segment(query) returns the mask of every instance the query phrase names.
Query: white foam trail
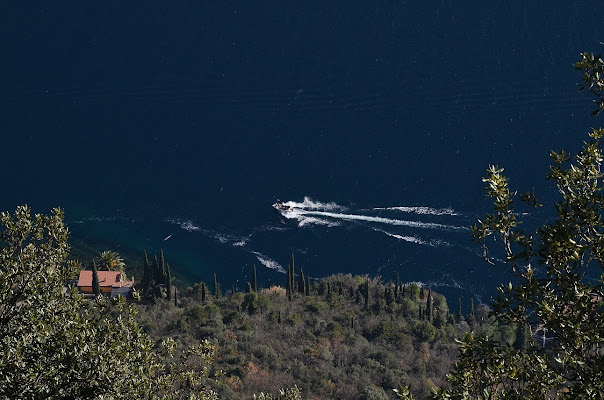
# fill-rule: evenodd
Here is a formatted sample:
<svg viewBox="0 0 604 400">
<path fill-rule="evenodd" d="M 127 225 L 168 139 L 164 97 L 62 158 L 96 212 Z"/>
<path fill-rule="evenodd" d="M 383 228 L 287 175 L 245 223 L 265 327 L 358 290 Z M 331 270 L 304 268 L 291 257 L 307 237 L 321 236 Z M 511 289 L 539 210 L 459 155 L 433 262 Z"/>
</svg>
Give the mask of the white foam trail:
<svg viewBox="0 0 604 400">
<path fill-rule="evenodd" d="M 374 231 L 383 233 L 389 236 L 397 239 L 406 241 L 412 243 L 434 247 L 453 247 L 450 243 L 440 240 L 434 240 L 426 241 L 414 236 L 406 236 L 395 234 L 379 229 L 374 229 Z"/>
<path fill-rule="evenodd" d="M 249 235 L 246 237 L 237 237 L 218 233 L 207 230 L 195 225 L 191 220 L 167 219 L 168 222 L 175 224 L 179 226 L 183 229 L 189 232 L 200 232 L 204 235 L 212 238 L 222 244 L 229 244 L 235 247 L 244 247 L 250 239 L 251 235 Z M 172 235 L 167 238 L 163 240 L 169 239 Z"/>
<path fill-rule="evenodd" d="M 390 233 L 382 230 L 376 229 L 374 229 L 375 231 L 383 233 L 391 237 L 401 240 L 416 244 L 433 246 L 432 244 L 421 239 L 416 237 L 410 236 L 404 236 Z"/>
<path fill-rule="evenodd" d="M 338 219 L 349 220 L 355 220 L 380 223 L 398 226 L 406 226 L 416 228 L 434 229 L 439 230 L 456 231 L 465 230 L 466 228 L 449 225 L 434 223 L 423 222 L 402 220 L 380 217 L 367 216 L 363 215 L 335 213 L 330 212 L 318 211 L 294 210 L 303 214 L 317 216 L 321 216 Z"/>
<path fill-rule="evenodd" d="M 284 274 L 286 274 L 286 272 L 281 265 L 277 262 L 271 259 L 259 252 L 253 251 L 252 252 L 257 258 L 261 264 L 270 269 L 272 269 Z"/>
<path fill-rule="evenodd" d="M 304 199 L 302 203 L 291 201 L 285 202 L 283 204 L 292 208 L 307 210 L 337 211 L 344 211 L 346 208 L 337 204 L 333 202 L 327 203 L 323 203 L 314 201 L 308 197 L 304 197 Z"/>
<path fill-rule="evenodd" d="M 195 225 L 191 220 L 187 220 L 185 221 L 178 219 L 168 219 L 167 221 L 174 224 L 178 225 L 183 229 L 190 232 L 196 231 L 200 231 L 201 229 L 200 227 Z"/>
<path fill-rule="evenodd" d="M 302 213 L 302 210 L 290 209 L 292 210 L 282 211 L 281 212 L 283 216 L 288 219 L 294 219 L 298 221 L 298 226 L 302 227 L 306 225 L 321 225 L 331 227 L 337 226 L 341 225 L 337 222 L 327 220 L 314 217 L 310 217 Z"/>
<path fill-rule="evenodd" d="M 429 207 L 421 206 L 412 207 L 402 206 L 396 207 L 377 207 L 373 210 L 388 210 L 399 211 L 407 213 L 411 213 L 421 215 L 449 215 L 454 216 L 459 215 L 454 210 L 450 208 L 438 209 Z"/>
</svg>

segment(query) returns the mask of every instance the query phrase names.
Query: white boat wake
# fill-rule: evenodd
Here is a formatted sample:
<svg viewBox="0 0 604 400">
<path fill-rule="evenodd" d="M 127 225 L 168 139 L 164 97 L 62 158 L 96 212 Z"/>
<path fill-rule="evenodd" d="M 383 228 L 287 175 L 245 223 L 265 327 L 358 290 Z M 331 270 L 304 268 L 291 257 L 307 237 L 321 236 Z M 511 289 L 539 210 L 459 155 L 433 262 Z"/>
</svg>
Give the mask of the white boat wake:
<svg viewBox="0 0 604 400">
<path fill-rule="evenodd" d="M 421 206 L 412 207 L 404 206 L 398 206 L 396 207 L 377 207 L 372 210 L 379 210 L 398 211 L 406 213 L 411 213 L 421 215 L 449 215 L 454 216 L 458 215 L 454 210 L 450 208 L 438 209 L 429 207 Z"/>
<path fill-rule="evenodd" d="M 278 211 L 287 219 L 293 219 L 297 220 L 300 227 L 312 224 L 330 226 L 336 226 L 340 225 L 340 221 L 362 221 L 381 224 L 406 227 L 450 231 L 463 231 L 468 228 L 445 224 L 432 222 L 414 221 L 359 214 L 346 213 L 347 208 L 334 203 L 323 203 L 314 201 L 307 197 L 305 197 L 302 203 L 291 201 L 279 203 Z M 379 208 L 375 210 L 396 210 L 419 215 L 457 215 L 452 209 L 438 209 L 427 207 L 391 207 L 389 208 Z"/>
</svg>

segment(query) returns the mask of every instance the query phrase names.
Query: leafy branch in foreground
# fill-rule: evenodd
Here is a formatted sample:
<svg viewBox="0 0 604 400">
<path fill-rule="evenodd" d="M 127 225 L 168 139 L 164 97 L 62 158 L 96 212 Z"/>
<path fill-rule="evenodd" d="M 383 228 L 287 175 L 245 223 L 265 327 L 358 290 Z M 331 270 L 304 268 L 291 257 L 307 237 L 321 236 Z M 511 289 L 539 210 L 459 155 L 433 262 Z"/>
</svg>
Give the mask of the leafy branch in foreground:
<svg viewBox="0 0 604 400">
<path fill-rule="evenodd" d="M 528 233 L 521 229 L 515 205 L 517 194 L 510 190 L 502 168 L 491 166 L 485 178 L 487 196 L 493 200 L 494 212 L 471 228 L 474 237 L 482 243 L 483 256 L 490 264 L 504 266 L 514 277 L 514 281 L 498 287 L 499 295 L 493 306 L 493 314 L 498 320 L 547 333 L 542 346 L 531 340 L 519 349 L 504 346 L 483 336 L 474 337 L 470 333 L 460 344 L 460 354 L 454 370 L 447 378 L 453 387 L 433 394 L 436 399 L 479 399 L 512 398 L 551 399 L 604 398 L 604 293 L 603 289 L 604 233 L 604 207 L 602 161 L 604 129 L 592 129 L 582 151 L 573 158 L 564 152 L 551 152 L 552 164 L 547 178 L 556 183 L 560 197 L 555 206 L 556 218 Z M 582 60 L 574 66 L 585 71 L 583 90 L 587 88 L 596 95 L 600 110 L 604 108 L 602 62 L 601 56 L 582 54 Z M 533 194 L 519 198 L 533 208 L 538 205 Z"/>
</svg>

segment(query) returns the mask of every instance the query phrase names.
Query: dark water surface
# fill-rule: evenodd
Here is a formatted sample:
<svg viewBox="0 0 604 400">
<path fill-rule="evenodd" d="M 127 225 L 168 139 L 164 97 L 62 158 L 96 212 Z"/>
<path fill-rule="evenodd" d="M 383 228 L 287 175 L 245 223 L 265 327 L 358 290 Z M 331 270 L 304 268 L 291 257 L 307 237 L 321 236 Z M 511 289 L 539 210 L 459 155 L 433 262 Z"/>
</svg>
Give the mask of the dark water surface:
<svg viewBox="0 0 604 400">
<path fill-rule="evenodd" d="M 552 191 L 544 180 L 550 149 L 577 149 L 593 121 L 589 97 L 575 94 L 579 76 L 572 66 L 581 51 L 601 51 L 603 14 L 592 11 L 592 2 L 423 2 L 385 1 L 344 3 L 317 1 L 254 2 L 244 1 L 202 2 L 188 1 L 129 3 L 107 1 L 88 4 L 77 2 L 41 3 L 34 7 L 11 2 L 0 5 L 0 116 L 3 174 L 0 208 L 7 210 L 26 202 L 40 212 L 58 204 L 65 208 L 75 241 L 99 242 L 123 252 L 156 251 L 163 248 L 174 269 L 193 279 L 208 279 L 215 271 L 226 286 L 236 281 L 242 289 L 253 264 L 266 266 L 259 274 L 263 281 L 280 281 L 292 251 L 307 274 L 316 277 L 338 272 L 380 274 L 389 280 L 399 270 L 403 279 L 425 282 L 446 293 L 486 298 L 504 277 L 481 262 L 465 228 L 487 210 L 480 179 L 489 163 L 503 165 L 517 190 Z M 296 203 L 299 211 L 283 216 L 270 207 L 277 198 Z"/>
</svg>

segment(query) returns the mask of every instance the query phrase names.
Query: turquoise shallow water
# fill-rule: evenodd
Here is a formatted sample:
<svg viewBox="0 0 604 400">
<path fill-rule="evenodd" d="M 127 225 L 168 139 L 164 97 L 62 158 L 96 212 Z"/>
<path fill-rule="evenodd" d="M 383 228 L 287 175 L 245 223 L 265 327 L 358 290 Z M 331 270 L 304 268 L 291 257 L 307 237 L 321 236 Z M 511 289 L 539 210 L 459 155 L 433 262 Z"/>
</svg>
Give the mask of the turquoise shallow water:
<svg viewBox="0 0 604 400">
<path fill-rule="evenodd" d="M 240 1 L 215 4 L 179 1 L 168 4 L 150 1 L 143 8 L 110 1 L 90 6 L 3 4 L 0 14 L 0 49 L 5 60 L 0 66 L 3 185 L 1 209 L 25 202 L 42 211 L 59 204 L 65 208 L 75 241 L 93 242 L 132 255 L 164 249 L 174 269 L 190 279 L 207 279 L 216 271 L 227 287 L 233 282 L 243 287 L 253 264 L 262 265 L 263 282 L 279 280 L 292 252 L 309 275 L 316 277 L 338 272 L 380 274 L 387 280 L 398 270 L 404 279 L 423 281 L 453 295 L 489 297 L 496 282 L 505 278 L 480 262 L 465 230 L 442 226 L 466 227 L 487 210 L 480 178 L 490 163 L 503 165 L 516 189 L 545 192 L 544 201 L 550 205 L 552 190 L 544 180 L 549 149 L 577 150 L 585 131 L 594 124 L 588 97 L 575 94 L 579 76 L 571 67 L 581 51 L 601 49 L 603 18 L 581 2 L 558 2 L 542 5 L 473 2 L 377 2 L 340 6 L 317 1 L 261 5 Z M 277 200 L 297 202 L 303 215 L 280 215 L 270 207 Z"/>
</svg>

